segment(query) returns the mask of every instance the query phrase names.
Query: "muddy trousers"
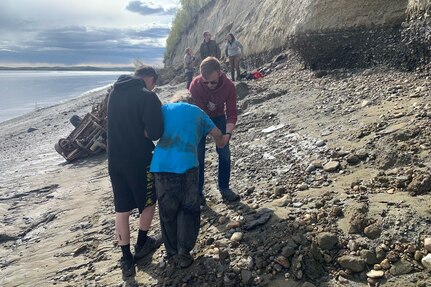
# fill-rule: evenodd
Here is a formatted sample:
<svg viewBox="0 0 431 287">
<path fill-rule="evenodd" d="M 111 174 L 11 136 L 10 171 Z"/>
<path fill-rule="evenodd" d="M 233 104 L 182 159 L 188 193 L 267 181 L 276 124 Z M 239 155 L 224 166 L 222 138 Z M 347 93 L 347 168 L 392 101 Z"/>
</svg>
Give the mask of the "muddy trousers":
<svg viewBox="0 0 431 287">
<path fill-rule="evenodd" d="M 229 63 L 231 71 L 231 77 L 232 81 L 235 81 L 235 70 L 237 73 L 237 80 L 240 80 L 240 55 L 235 55 L 237 56 L 230 56 L 229 59 Z"/>
<path fill-rule="evenodd" d="M 160 221 L 163 241 L 169 258 L 177 254 L 187 254 L 193 249 L 196 242 L 200 227 L 200 198 L 198 190 L 198 167 L 188 171 L 184 174 L 168 173 L 155 173 L 156 192 L 158 200 Z"/>
</svg>

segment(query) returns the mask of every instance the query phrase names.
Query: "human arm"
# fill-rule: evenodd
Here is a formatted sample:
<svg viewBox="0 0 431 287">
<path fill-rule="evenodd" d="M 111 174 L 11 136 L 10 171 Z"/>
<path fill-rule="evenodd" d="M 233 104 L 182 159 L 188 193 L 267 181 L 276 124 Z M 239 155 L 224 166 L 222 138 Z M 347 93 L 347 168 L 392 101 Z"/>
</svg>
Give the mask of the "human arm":
<svg viewBox="0 0 431 287">
<path fill-rule="evenodd" d="M 154 141 L 159 139 L 163 133 L 163 116 L 161 107 L 161 103 L 156 94 L 152 92 L 145 94 L 146 101 L 144 102 L 142 119 L 145 125 L 145 135 L 150 139 Z"/>
<path fill-rule="evenodd" d="M 217 147 L 222 148 L 229 142 L 230 136 L 227 134 L 223 135 L 221 131 L 216 127 L 214 127 L 210 132 L 209 134 L 214 140 L 217 146 Z"/>
<path fill-rule="evenodd" d="M 204 54 L 204 43 L 202 43 L 200 47 L 200 56 L 201 60 L 203 60 L 205 55 Z"/>
<path fill-rule="evenodd" d="M 243 54 L 243 45 L 238 41 L 237 40 L 237 44 L 241 51 L 241 54 Z"/>
</svg>

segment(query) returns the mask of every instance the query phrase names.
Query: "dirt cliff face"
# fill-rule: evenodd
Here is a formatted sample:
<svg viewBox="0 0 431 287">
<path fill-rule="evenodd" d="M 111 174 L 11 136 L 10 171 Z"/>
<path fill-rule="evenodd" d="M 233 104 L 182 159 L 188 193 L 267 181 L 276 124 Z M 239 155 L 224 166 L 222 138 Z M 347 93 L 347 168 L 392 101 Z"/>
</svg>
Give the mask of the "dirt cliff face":
<svg viewBox="0 0 431 287">
<path fill-rule="evenodd" d="M 280 1 L 276 0 L 256 1 L 240 0 L 232 1 L 214 0 L 196 17 L 196 21 L 188 28 L 172 54 L 165 59 L 165 65 L 179 67 L 182 63 L 183 53 L 186 47 L 192 47 L 193 51 L 198 52 L 203 32 L 207 30 L 211 31 L 223 52 L 225 35 L 232 31 L 244 46 L 244 57 L 249 60 L 244 65 L 252 67 L 286 48 L 291 48 L 297 51 L 303 59 L 306 65 L 313 69 L 324 68 L 353 67 L 390 63 L 394 65 L 402 65 L 405 46 L 400 46 L 402 34 L 402 24 L 411 15 L 422 15 L 423 22 L 428 16 L 425 11 L 429 10 L 431 0 L 361 0 L 352 2 L 347 0 L 308 0 L 300 1 L 290 0 Z"/>
</svg>

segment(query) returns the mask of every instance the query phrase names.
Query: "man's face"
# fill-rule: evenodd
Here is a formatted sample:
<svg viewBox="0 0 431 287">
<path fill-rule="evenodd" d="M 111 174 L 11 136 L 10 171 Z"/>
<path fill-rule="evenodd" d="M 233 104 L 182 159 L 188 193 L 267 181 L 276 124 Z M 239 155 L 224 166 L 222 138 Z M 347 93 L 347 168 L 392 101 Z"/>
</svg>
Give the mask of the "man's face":
<svg viewBox="0 0 431 287">
<path fill-rule="evenodd" d="M 156 78 L 152 76 L 150 77 L 143 77 L 144 83 L 145 81 L 146 88 L 150 91 L 152 91 L 155 87 L 155 83 L 157 79 L 154 79 Z"/>
<path fill-rule="evenodd" d="M 211 35 L 212 34 L 208 33 L 206 35 L 205 33 L 204 39 L 205 37 L 205 41 L 209 41 L 211 39 Z"/>
<path fill-rule="evenodd" d="M 219 81 L 220 75 L 220 71 L 214 71 L 206 78 L 205 79 L 202 75 L 203 84 L 207 85 L 210 90 L 216 89 L 217 86 Z"/>
</svg>

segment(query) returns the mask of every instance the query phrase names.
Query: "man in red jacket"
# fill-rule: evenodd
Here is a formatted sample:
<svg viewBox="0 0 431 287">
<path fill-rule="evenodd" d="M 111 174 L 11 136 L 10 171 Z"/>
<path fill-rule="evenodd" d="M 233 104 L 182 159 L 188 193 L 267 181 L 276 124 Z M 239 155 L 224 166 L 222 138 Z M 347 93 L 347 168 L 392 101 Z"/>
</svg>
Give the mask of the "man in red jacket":
<svg viewBox="0 0 431 287">
<path fill-rule="evenodd" d="M 231 137 L 237 120 L 236 89 L 234 85 L 221 70 L 220 63 L 215 57 L 208 57 L 202 61 L 200 67 L 201 75 L 195 77 L 191 84 L 189 89 L 194 100 L 197 106 L 207 113 L 216 126 L 221 130 L 223 134 L 227 134 Z M 218 174 L 218 186 L 223 199 L 230 201 L 235 201 L 239 199 L 239 195 L 232 191 L 229 186 L 231 168 L 230 149 L 228 144 L 223 148 L 216 148 L 219 157 Z M 199 173 L 199 190 L 202 195 L 201 205 L 205 205 L 205 200 L 203 196 L 204 176 L 204 165 L 206 137 L 202 137 L 198 147 Z"/>
</svg>

